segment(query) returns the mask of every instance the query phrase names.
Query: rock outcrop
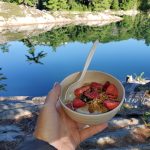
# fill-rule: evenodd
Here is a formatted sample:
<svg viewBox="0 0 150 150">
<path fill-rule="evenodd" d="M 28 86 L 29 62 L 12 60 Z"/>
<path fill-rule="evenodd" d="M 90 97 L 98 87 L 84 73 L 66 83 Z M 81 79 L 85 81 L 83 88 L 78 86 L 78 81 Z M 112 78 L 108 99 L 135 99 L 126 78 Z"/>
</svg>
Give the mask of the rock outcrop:
<svg viewBox="0 0 150 150">
<path fill-rule="evenodd" d="M 21 5 L 18 6 L 18 5 L 8 3 L 0 2 L 0 15 L 1 13 L 0 20 L 0 27 L 7 28 L 5 27 L 20 25 L 24 25 L 41 24 L 58 23 L 62 23 L 66 24 L 71 23 L 79 23 L 77 24 L 85 23 L 91 25 L 89 24 L 104 24 L 108 23 L 115 22 L 122 20 L 122 18 L 120 17 L 104 13 L 100 13 L 82 12 L 62 12 L 56 11 L 58 12 L 53 12 L 41 11 L 37 9 L 28 7 Z M 18 10 L 16 14 L 16 10 L 14 13 L 14 9 Z M 96 23 L 91 23 L 89 22 L 93 21 Z"/>
</svg>

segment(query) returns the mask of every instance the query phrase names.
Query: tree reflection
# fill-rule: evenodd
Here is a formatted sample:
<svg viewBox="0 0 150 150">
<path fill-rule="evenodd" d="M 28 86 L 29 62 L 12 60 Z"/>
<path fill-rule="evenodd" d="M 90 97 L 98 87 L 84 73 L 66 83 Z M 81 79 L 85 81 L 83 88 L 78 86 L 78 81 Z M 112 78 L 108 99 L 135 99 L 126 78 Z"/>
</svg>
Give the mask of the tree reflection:
<svg viewBox="0 0 150 150">
<path fill-rule="evenodd" d="M 28 63 L 29 62 L 30 63 L 43 64 L 41 61 L 41 59 L 45 57 L 45 56 L 48 54 L 43 52 L 45 51 L 38 52 L 40 53 L 35 54 L 35 48 L 31 47 L 33 48 L 30 48 L 28 52 L 29 52 L 29 55 L 26 55 Z"/>
<path fill-rule="evenodd" d="M 7 43 L 3 43 L 5 44 L 0 44 L 0 48 L 3 53 L 9 52 L 9 46 L 11 46 Z"/>
<path fill-rule="evenodd" d="M 0 73 L 0 91 L 5 91 L 6 89 L 6 84 L 2 83 L 2 81 L 8 79 L 2 74 L 4 73 Z M 2 69 L 3 68 L 0 68 L 0 72 Z"/>
<path fill-rule="evenodd" d="M 32 39 L 24 39 L 22 40 L 27 47 L 29 47 L 28 54 L 29 52 L 29 55 L 25 55 L 27 59 L 27 60 L 30 64 L 34 63 L 39 64 L 43 64 L 41 61 L 41 59 L 45 57 L 45 56 L 48 54 L 43 52 L 45 51 L 42 51 L 36 54 L 36 51 L 34 45 L 34 41 L 33 43 Z"/>
<path fill-rule="evenodd" d="M 48 45 L 52 47 L 52 50 L 56 51 L 56 48 L 67 43 L 76 41 L 84 43 L 94 41 L 98 38 L 101 43 L 109 43 L 107 42 L 126 40 L 132 38 L 139 40 L 144 39 L 146 44 L 146 45 L 150 45 L 150 17 L 146 14 L 140 14 L 135 17 L 125 16 L 123 17 L 123 21 L 115 23 L 110 24 L 105 26 L 99 26 L 101 27 L 96 26 L 80 25 L 70 25 L 59 28 L 55 28 L 50 31 L 41 34 L 37 36 L 34 36 L 24 40 L 23 42 L 28 46 L 33 45 L 31 46 L 42 45 Z"/>
</svg>

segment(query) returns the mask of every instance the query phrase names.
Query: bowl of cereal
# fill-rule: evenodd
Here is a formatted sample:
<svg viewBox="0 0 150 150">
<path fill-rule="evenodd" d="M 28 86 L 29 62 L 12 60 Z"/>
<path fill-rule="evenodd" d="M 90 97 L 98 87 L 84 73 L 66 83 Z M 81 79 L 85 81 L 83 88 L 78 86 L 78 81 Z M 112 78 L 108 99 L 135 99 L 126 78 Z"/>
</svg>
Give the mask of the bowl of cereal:
<svg viewBox="0 0 150 150">
<path fill-rule="evenodd" d="M 68 76 L 60 83 L 62 88 L 60 99 L 61 104 L 64 110 L 68 116 L 79 123 L 91 125 L 104 123 L 109 121 L 112 117 L 114 117 L 119 110 L 123 103 L 125 96 L 125 92 L 124 88 L 122 84 L 118 79 L 111 75 L 103 72 L 97 71 L 87 71 L 87 72 L 81 85 L 75 89 L 71 94 L 70 92 L 70 97 L 69 99 L 65 99 L 65 95 L 67 90 L 70 85 L 76 81 L 77 81 L 81 74 L 81 72 L 77 72 L 72 74 Z"/>
</svg>

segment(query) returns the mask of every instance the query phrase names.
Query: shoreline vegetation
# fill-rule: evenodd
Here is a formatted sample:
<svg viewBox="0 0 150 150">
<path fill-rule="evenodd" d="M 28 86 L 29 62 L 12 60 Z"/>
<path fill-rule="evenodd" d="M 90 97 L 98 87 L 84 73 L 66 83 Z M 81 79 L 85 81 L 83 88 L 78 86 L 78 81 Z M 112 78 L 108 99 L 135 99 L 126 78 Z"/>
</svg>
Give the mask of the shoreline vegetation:
<svg viewBox="0 0 150 150">
<path fill-rule="evenodd" d="M 134 9 L 142 11 L 149 11 L 150 7 L 150 0 L 99 0 L 101 1 L 97 0 L 2 0 L 3 2 L 14 3 L 18 5 L 20 5 L 20 4 L 28 6 L 33 7 L 40 10 L 55 11 L 76 11 L 85 12 L 83 11 L 97 12 L 105 10 L 110 10 L 108 9 L 115 10 L 129 10 Z"/>
<path fill-rule="evenodd" d="M 142 85 L 127 83 L 124 84 L 126 92 L 126 97 L 123 105 L 121 109 L 113 119 L 108 122 L 109 124 L 108 128 L 102 133 L 99 133 L 83 142 L 80 144 L 80 148 L 77 148 L 77 150 L 81 150 L 81 148 L 85 150 L 90 150 L 91 148 L 94 150 L 100 149 L 113 150 L 127 149 L 129 150 L 137 148 L 138 149 L 145 149 L 145 150 L 150 148 L 150 114 L 149 110 L 150 104 L 150 94 L 146 92 L 150 85 L 149 83 Z M 43 106 L 46 97 L 23 97 L 23 96 L 18 99 L 15 97 L 0 98 L 0 103 L 1 107 L 0 114 L 0 130 L 1 134 L 0 141 L 0 147 L 5 150 L 10 150 L 15 149 L 15 147 L 25 140 L 25 136 L 31 137 L 34 130 L 38 115 L 40 110 Z M 140 91 L 135 89 L 140 88 Z M 112 137 L 110 138 L 107 137 Z"/>
<path fill-rule="evenodd" d="M 13 3 L 0 2 L 0 31 L 5 29 L 7 28 L 11 28 L 11 26 L 22 26 L 26 25 L 45 24 L 55 24 L 63 24 L 63 25 L 72 23 L 77 24 L 93 24 L 89 22 L 96 22 L 98 26 L 99 25 L 108 24 L 114 22 L 120 21 L 123 19 L 119 16 L 127 15 L 129 16 L 133 16 L 138 15 L 139 11 L 135 9 L 127 10 L 109 10 L 111 9 L 100 11 L 101 12 L 83 11 L 68 11 L 64 10 L 60 11 L 58 10 L 52 11 L 40 10 L 33 7 L 26 6 L 22 5 L 18 5 Z M 100 22 L 105 22 L 106 23 L 102 23 Z"/>
</svg>

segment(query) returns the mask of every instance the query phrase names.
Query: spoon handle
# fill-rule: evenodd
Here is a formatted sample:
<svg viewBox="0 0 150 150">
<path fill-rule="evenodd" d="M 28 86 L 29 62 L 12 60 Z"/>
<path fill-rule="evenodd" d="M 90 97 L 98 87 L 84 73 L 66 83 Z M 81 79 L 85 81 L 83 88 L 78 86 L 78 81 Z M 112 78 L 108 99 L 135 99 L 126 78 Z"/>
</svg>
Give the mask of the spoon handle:
<svg viewBox="0 0 150 150">
<path fill-rule="evenodd" d="M 100 41 L 96 40 L 93 45 L 89 53 L 85 63 L 84 68 L 81 75 L 79 80 L 77 81 L 82 81 L 82 80 L 84 77 L 86 73 L 90 63 L 95 52 L 96 48 L 96 47 L 99 42 Z"/>
</svg>

